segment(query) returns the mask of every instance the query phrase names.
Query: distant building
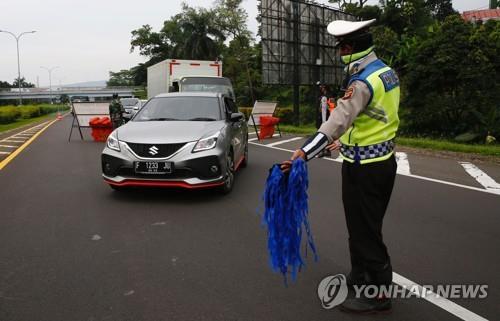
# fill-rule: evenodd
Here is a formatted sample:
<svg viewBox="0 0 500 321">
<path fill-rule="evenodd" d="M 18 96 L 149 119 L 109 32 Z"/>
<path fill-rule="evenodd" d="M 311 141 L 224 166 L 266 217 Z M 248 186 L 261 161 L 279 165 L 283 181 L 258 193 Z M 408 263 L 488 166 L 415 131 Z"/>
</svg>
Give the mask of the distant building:
<svg viewBox="0 0 500 321">
<path fill-rule="evenodd" d="M 463 19 L 467 21 L 475 23 L 479 21 L 486 22 L 486 21 L 491 19 L 496 20 L 500 20 L 500 9 L 487 9 L 483 10 L 479 10 L 465 11 L 462 14 Z"/>
</svg>

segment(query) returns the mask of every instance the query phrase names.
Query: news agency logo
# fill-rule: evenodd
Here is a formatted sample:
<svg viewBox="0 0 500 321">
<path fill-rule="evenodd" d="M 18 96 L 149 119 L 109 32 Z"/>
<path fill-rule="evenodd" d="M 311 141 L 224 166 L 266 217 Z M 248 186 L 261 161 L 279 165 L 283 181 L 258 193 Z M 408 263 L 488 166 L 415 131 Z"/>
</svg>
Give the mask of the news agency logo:
<svg viewBox="0 0 500 321">
<path fill-rule="evenodd" d="M 149 148 L 149 154 L 151 154 L 153 156 L 157 154 L 158 154 L 159 149 L 155 146 L 153 146 Z"/>
<path fill-rule="evenodd" d="M 393 284 L 380 286 L 372 285 L 353 285 L 354 297 L 372 299 L 382 297 L 394 299 L 399 299 L 420 298 L 424 299 L 429 298 L 462 299 L 485 299 L 488 295 L 488 285 L 484 284 L 446 284 L 430 285 L 408 284 L 402 285 Z M 324 309 L 331 309 L 343 303 L 347 297 L 348 293 L 348 289 L 345 275 L 341 274 L 332 276 L 328 276 L 321 281 L 318 286 L 318 296 Z"/>
<path fill-rule="evenodd" d="M 341 274 L 338 274 L 333 276 L 329 276 L 325 278 L 319 283 L 318 288 L 318 296 L 324 309 L 331 309 L 343 303 L 347 297 L 348 291 L 346 279 L 345 275 Z"/>
</svg>

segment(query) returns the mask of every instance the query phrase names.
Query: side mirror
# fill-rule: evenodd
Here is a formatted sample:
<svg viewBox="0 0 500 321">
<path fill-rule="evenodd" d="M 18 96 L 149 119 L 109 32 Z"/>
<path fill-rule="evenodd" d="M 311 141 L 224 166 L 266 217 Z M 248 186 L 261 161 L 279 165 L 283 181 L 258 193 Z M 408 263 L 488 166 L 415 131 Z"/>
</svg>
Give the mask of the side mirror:
<svg viewBox="0 0 500 321">
<path fill-rule="evenodd" d="M 233 122 L 238 122 L 242 120 L 243 118 L 244 120 L 244 114 L 240 112 L 236 112 L 238 113 L 231 113 L 230 117 L 230 121 Z"/>
</svg>

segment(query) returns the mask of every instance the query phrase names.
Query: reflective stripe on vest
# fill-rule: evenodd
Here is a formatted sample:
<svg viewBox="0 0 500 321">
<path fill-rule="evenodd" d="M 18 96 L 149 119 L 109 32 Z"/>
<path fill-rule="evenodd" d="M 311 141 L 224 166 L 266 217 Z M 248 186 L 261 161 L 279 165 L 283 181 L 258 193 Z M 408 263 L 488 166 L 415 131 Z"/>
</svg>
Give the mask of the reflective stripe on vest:
<svg viewBox="0 0 500 321">
<path fill-rule="evenodd" d="M 355 81 L 362 81 L 368 86 L 371 96 L 367 106 L 364 110 L 355 120 L 352 125 L 340 139 L 341 143 L 348 148 L 357 146 L 361 148 L 368 146 L 376 145 L 391 140 L 395 137 L 399 124 L 398 112 L 400 93 L 399 80 L 395 72 L 381 61 L 378 59 L 368 65 L 358 73 L 353 75 L 350 79 L 349 84 Z M 362 160 L 358 161 L 362 164 L 379 161 L 387 159 L 392 155 L 392 152 L 381 157 Z M 345 161 L 354 162 L 354 160 L 344 156 Z"/>
</svg>

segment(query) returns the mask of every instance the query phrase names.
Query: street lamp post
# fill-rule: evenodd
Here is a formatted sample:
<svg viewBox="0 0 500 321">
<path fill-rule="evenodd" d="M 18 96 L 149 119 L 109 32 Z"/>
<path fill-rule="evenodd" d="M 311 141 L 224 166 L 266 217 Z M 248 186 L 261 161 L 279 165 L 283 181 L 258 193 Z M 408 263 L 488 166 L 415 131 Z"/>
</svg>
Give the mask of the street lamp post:
<svg viewBox="0 0 500 321">
<path fill-rule="evenodd" d="M 0 32 L 7 33 L 11 35 L 15 38 L 17 46 L 17 53 L 18 73 L 18 79 L 19 99 L 19 104 L 22 105 L 22 98 L 21 83 L 20 64 L 19 44 L 19 40 L 22 36 L 26 34 L 34 33 L 37 31 L 33 31 L 23 32 L 16 36 L 14 33 L 8 31 L 2 30 L 0 30 Z"/>
<path fill-rule="evenodd" d="M 49 68 L 42 66 L 40 68 L 47 70 L 49 74 L 49 83 L 50 101 L 52 105 L 53 103 L 52 89 L 51 80 L 51 75 L 52 71 L 60 67 L 58 66 L 54 66 L 56 67 Z"/>
</svg>

